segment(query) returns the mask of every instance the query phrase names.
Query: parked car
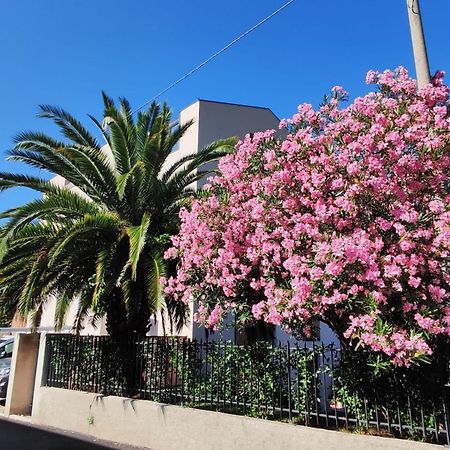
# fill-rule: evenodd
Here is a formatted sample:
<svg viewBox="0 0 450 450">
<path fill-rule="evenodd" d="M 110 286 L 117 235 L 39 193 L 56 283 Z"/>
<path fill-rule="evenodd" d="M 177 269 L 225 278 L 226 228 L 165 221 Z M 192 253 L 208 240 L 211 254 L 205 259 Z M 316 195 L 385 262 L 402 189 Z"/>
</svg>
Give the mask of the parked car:
<svg viewBox="0 0 450 450">
<path fill-rule="evenodd" d="M 8 385 L 11 363 L 13 349 L 14 343 L 14 338 L 8 337 L 0 340 L 0 399 L 6 398 L 7 389 Z"/>
</svg>

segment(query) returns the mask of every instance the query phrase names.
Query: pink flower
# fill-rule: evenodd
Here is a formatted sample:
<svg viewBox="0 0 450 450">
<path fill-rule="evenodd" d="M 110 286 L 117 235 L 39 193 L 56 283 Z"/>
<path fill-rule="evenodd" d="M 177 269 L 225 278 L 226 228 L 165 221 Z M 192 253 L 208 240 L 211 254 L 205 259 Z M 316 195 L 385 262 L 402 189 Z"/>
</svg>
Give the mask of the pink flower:
<svg viewBox="0 0 450 450">
<path fill-rule="evenodd" d="M 377 90 L 355 100 L 343 109 L 341 103 L 347 93 L 336 85 L 329 101 L 317 110 L 310 104 L 300 105 L 295 116 L 279 123 L 290 132 L 281 142 L 274 138 L 274 130 L 248 135 L 238 144 L 236 151 L 219 162 L 220 175 L 210 180 L 205 194 L 180 213 L 181 227 L 165 257 L 178 260 L 177 276 L 162 280 L 165 294 L 185 303 L 196 300 L 200 303 L 194 318 L 207 327 L 218 328 L 224 313 L 231 309 L 236 313 L 251 311 L 255 318 L 299 332 L 315 319 L 333 322 L 338 317 L 346 331 L 342 338 L 384 354 L 396 365 L 409 366 L 414 360 L 431 353 L 436 336 L 450 332 L 450 311 L 448 307 L 450 287 L 450 213 L 450 157 L 448 153 L 450 122 L 447 113 L 449 90 L 438 73 L 432 83 L 417 92 L 416 83 L 403 67 L 392 71 L 368 72 L 366 82 L 377 84 Z"/>
<path fill-rule="evenodd" d="M 368 84 L 372 84 L 377 82 L 378 76 L 376 72 L 372 70 L 369 70 L 366 77 L 366 83 Z"/>
<path fill-rule="evenodd" d="M 434 200 L 429 202 L 429 206 L 430 210 L 431 211 L 436 214 L 439 214 L 443 212 L 445 208 L 443 203 L 441 201 L 437 200 Z"/>
<path fill-rule="evenodd" d="M 421 279 L 418 277 L 416 277 L 410 276 L 408 280 L 408 284 L 413 287 L 416 288 L 418 288 L 421 283 Z"/>
</svg>

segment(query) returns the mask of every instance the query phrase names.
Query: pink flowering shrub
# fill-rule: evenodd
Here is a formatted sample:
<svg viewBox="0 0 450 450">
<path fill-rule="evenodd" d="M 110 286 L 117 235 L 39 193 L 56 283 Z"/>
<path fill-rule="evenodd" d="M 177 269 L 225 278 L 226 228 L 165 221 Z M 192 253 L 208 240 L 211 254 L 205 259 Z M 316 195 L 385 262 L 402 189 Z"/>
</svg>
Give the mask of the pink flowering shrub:
<svg viewBox="0 0 450 450">
<path fill-rule="evenodd" d="M 327 101 L 316 111 L 310 104 L 301 104 L 296 115 L 280 124 L 289 133 L 283 141 L 276 140 L 273 130 L 249 135 L 238 144 L 236 153 L 222 159 L 220 166 L 221 175 L 211 179 L 205 195 L 181 212 L 181 229 L 166 257 L 180 259 L 177 276 L 164 281 L 166 293 L 186 303 L 195 298 L 200 304 L 196 319 L 208 327 L 217 328 L 224 314 L 231 309 L 239 313 L 251 312 L 254 318 L 298 332 L 307 332 L 313 320 L 322 319 L 345 341 L 387 355 L 395 365 L 407 365 L 432 353 L 434 338 L 450 336 L 449 267 L 450 223 L 450 147 L 449 88 L 443 84 L 443 74 L 439 72 L 431 83 L 417 92 L 415 82 L 402 67 L 392 71 L 368 73 L 366 82 L 376 84 L 379 88 L 342 109 L 341 104 L 348 94 L 336 86 Z"/>
</svg>

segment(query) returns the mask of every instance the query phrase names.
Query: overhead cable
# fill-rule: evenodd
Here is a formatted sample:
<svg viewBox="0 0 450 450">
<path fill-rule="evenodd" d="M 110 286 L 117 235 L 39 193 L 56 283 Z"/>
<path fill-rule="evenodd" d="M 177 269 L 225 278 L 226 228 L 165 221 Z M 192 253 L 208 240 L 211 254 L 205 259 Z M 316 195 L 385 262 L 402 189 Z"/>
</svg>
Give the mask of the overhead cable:
<svg viewBox="0 0 450 450">
<path fill-rule="evenodd" d="M 213 54 L 208 58 L 181 77 L 175 81 L 167 87 L 158 93 L 135 110 L 132 112 L 134 113 L 140 110 L 158 98 L 189 77 L 203 67 L 223 53 L 242 39 L 254 31 L 279 13 L 286 8 L 296 0 L 290 0 L 283 5 L 249 29 L 234 39 L 225 46 Z"/>
</svg>

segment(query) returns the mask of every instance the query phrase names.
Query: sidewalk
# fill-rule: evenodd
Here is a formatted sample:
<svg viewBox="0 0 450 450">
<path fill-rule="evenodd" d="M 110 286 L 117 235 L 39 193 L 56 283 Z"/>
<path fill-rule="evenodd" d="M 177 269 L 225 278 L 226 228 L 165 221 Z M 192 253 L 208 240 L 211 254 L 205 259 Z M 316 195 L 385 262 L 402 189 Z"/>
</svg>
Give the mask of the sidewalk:
<svg viewBox="0 0 450 450">
<path fill-rule="evenodd" d="M 41 427 L 29 424 L 24 421 L 2 417 L 2 410 L 0 410 L 0 448 L 11 450 L 114 450 L 149 450 L 147 449 L 118 444 L 111 442 L 100 441 L 89 436 L 54 429 L 47 427 Z"/>
</svg>

